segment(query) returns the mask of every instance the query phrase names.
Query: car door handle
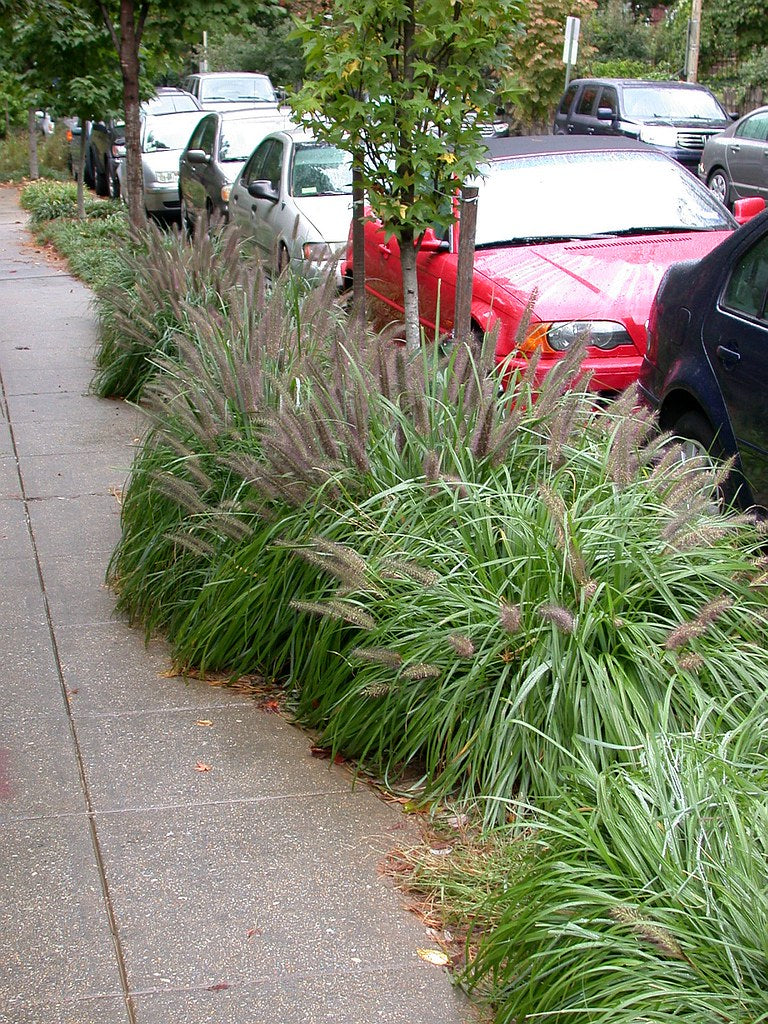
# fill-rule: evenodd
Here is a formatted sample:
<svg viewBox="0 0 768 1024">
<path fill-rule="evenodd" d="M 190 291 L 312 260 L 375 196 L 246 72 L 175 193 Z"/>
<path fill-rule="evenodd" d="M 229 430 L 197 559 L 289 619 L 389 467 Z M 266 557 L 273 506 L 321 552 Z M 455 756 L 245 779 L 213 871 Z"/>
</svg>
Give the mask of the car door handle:
<svg viewBox="0 0 768 1024">
<path fill-rule="evenodd" d="M 731 349 L 719 344 L 716 349 L 716 353 L 717 357 L 725 369 L 732 369 L 740 360 L 740 353 L 736 350 Z"/>
<path fill-rule="evenodd" d="M 595 128 L 590 126 L 587 130 L 587 134 L 590 135 L 594 135 L 595 133 Z"/>
<path fill-rule="evenodd" d="M 391 250 L 388 245 L 381 243 L 383 244 L 379 244 L 378 248 L 382 255 L 384 259 L 388 259 L 391 255 Z"/>
</svg>

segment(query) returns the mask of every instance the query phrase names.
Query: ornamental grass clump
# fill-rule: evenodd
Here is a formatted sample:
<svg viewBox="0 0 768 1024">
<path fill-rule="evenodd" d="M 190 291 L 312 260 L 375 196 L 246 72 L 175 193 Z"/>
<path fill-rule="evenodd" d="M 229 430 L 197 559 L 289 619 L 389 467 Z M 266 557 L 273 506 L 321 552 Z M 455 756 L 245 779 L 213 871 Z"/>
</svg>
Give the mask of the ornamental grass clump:
<svg viewBox="0 0 768 1024">
<path fill-rule="evenodd" d="M 768 762 L 765 755 L 765 700 L 742 729 L 716 740 L 700 736 L 654 738 L 643 745 L 633 764 L 616 764 L 594 775 L 588 768 L 543 809 L 531 810 L 524 827 L 509 834 L 510 846 L 522 840 L 527 854 L 523 868 L 510 874 L 477 913 L 481 928 L 490 921 L 489 933 L 477 935 L 479 950 L 467 973 L 467 983 L 492 1003 L 498 1024 L 517 1024 L 538 1019 L 613 1024 L 765 1020 L 768 1015 L 768 962 L 765 937 L 768 920 Z"/>
<path fill-rule="evenodd" d="M 171 352 L 153 357 L 157 372 L 144 393 L 154 422 L 136 462 L 124 502 L 123 537 L 110 565 L 121 609 L 148 629 L 166 630 L 179 666 L 236 673 L 262 671 L 282 678 L 293 691 L 297 713 L 333 747 L 397 783 L 406 768 L 429 798 L 480 802 L 486 822 L 504 819 L 512 797 L 534 801 L 547 795 L 576 757 L 601 768 L 634 752 L 650 733 L 736 728 L 762 692 L 768 668 L 763 642 L 767 606 L 759 559 L 763 537 L 751 518 L 719 515 L 712 507 L 713 473 L 684 464 L 628 393 L 608 409 L 596 409 L 589 394 L 575 386 L 579 351 L 550 372 L 534 397 L 535 363 L 501 395 L 493 368 L 493 344 L 458 346 L 445 357 L 432 345 L 414 354 L 349 324 L 328 289 L 298 298 L 285 281 L 271 289 L 238 290 L 225 308 L 187 311 Z"/>
<path fill-rule="evenodd" d="M 191 241 L 178 230 L 167 231 L 150 222 L 143 230 L 134 232 L 125 250 L 122 270 L 115 280 L 100 289 L 95 300 L 100 326 L 99 345 L 96 356 L 97 371 L 92 387 L 100 397 L 121 397 L 134 401 L 140 400 L 147 381 L 156 371 L 157 358 L 175 352 L 178 335 L 188 332 L 188 318 L 194 309 L 226 316 L 233 301 L 245 293 L 257 307 L 263 303 L 264 276 L 258 266 L 242 259 L 239 235 L 234 231 L 198 231 Z"/>
</svg>

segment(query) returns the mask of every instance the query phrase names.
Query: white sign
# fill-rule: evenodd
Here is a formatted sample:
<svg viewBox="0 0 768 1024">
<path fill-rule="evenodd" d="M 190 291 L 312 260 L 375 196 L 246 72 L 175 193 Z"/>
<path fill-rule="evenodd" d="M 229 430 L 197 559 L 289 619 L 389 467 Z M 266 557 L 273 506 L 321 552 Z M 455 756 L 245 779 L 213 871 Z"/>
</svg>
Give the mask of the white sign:
<svg viewBox="0 0 768 1024">
<path fill-rule="evenodd" d="M 563 52 L 563 63 L 567 65 L 572 65 L 576 63 L 578 52 L 578 43 L 580 28 L 580 18 L 568 16 L 566 20 L 565 36 L 565 40 Z"/>
</svg>

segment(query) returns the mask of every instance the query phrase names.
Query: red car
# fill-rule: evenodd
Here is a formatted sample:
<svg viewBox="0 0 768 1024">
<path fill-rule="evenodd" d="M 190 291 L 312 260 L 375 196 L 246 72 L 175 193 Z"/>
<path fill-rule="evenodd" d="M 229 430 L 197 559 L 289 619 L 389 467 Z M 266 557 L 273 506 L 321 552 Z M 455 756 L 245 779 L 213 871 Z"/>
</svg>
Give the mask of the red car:
<svg viewBox="0 0 768 1024">
<path fill-rule="evenodd" d="M 593 390 L 614 394 L 636 379 L 646 347 L 646 319 L 660 279 L 670 263 L 701 258 L 732 233 L 738 222 L 691 173 L 668 157 L 640 143 L 622 138 L 546 136 L 490 140 L 488 160 L 480 172 L 471 321 L 478 334 L 498 326 L 497 363 L 512 367 L 524 365 L 527 353 L 541 346 L 540 373 L 544 374 L 578 337 L 589 337 L 584 369 L 594 372 Z M 441 235 L 427 230 L 417 259 L 421 324 L 428 339 L 449 336 L 453 326 L 459 227 L 457 223 Z M 365 226 L 367 292 L 381 301 L 372 304 L 377 321 L 402 318 L 403 294 L 398 243 L 385 237 L 381 223 L 372 219 Z M 517 335 L 529 301 L 534 313 L 524 338 Z M 351 278 L 351 243 L 344 273 Z"/>
</svg>

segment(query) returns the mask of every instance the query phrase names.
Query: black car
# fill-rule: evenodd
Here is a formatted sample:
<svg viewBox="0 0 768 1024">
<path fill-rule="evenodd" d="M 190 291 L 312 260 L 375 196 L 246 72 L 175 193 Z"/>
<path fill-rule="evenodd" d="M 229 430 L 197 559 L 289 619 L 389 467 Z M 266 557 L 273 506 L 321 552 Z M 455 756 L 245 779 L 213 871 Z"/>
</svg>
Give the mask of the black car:
<svg viewBox="0 0 768 1024">
<path fill-rule="evenodd" d="M 745 509 L 755 504 L 768 507 L 768 267 L 768 213 L 761 198 L 743 199 L 736 202 L 736 215 L 764 209 L 699 261 L 672 265 L 663 277 L 649 315 L 647 352 L 638 377 L 642 399 L 659 412 L 660 427 L 688 440 L 682 450 L 690 455 L 710 453 L 717 458 L 735 457 L 735 467 L 723 489 L 723 498 Z"/>
<path fill-rule="evenodd" d="M 607 79 L 577 79 L 571 83 L 561 100 L 555 116 L 553 130 L 557 134 L 624 135 L 654 146 L 695 172 L 706 141 L 713 135 L 727 127 L 732 120 L 711 92 L 702 86 L 690 82 Z"/>
</svg>

